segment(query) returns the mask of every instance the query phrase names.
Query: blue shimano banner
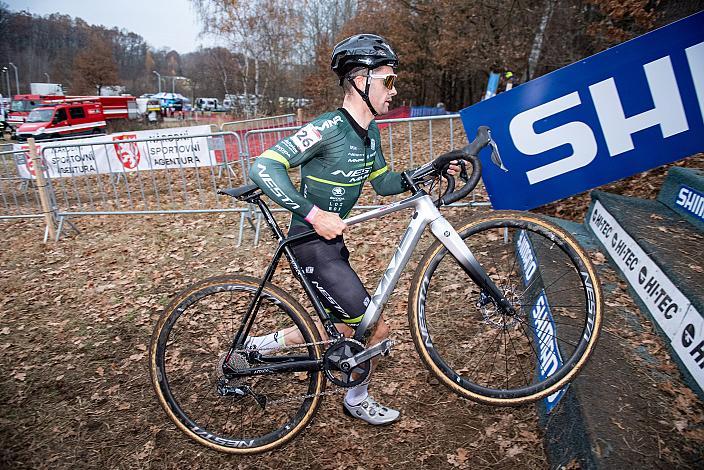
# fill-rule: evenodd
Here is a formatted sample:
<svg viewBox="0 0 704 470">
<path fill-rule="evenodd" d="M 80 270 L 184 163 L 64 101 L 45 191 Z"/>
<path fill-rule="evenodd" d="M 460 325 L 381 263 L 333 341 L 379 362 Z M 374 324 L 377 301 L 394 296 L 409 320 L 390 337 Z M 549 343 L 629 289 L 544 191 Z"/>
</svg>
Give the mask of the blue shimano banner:
<svg viewBox="0 0 704 470">
<path fill-rule="evenodd" d="M 516 240 L 516 255 L 519 259 L 523 280 L 526 290 L 521 298 L 521 303 L 525 303 L 525 308 L 532 305 L 529 316 L 530 320 L 530 327 L 534 333 L 534 346 L 537 350 L 536 375 L 542 382 L 553 374 L 563 365 L 558 340 L 558 328 L 551 311 L 541 274 L 538 268 L 538 262 L 529 233 L 521 229 Z M 546 412 L 550 413 L 557 405 L 565 393 L 567 386 L 544 398 Z"/>
<path fill-rule="evenodd" d="M 460 111 L 466 134 L 472 139 L 479 125 L 489 125 L 508 173 L 491 163 L 489 149 L 482 152 L 483 176 L 493 207 L 499 209 L 529 209 L 704 151 L 704 11 L 691 16 L 529 82 Z"/>
</svg>

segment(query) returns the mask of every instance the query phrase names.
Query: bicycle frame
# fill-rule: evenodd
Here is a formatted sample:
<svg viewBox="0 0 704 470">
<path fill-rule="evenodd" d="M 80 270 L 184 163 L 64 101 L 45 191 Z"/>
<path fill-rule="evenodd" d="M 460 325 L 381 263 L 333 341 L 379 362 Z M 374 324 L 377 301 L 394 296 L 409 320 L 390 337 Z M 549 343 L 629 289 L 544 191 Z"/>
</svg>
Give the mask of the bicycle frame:
<svg viewBox="0 0 704 470">
<path fill-rule="evenodd" d="M 412 196 L 371 211 L 346 219 L 346 224 L 350 226 L 412 207 L 414 212 L 408 227 L 400 240 L 399 245 L 370 300 L 362 320 L 355 332 L 354 339 L 364 343 L 373 330 L 389 297 L 395 288 L 398 280 L 425 229 L 429 224 L 432 233 L 449 251 L 474 283 L 478 285 L 484 294 L 494 300 L 496 304 L 511 311 L 512 309 L 501 292 L 489 277 L 451 224 L 443 217 L 430 196 L 424 190 L 416 190 Z M 260 301 L 264 285 L 271 280 L 282 253 L 286 255 L 294 273 L 301 283 L 312 303 L 326 331 L 331 339 L 336 339 L 342 336 L 337 329 L 322 304 L 314 287 L 303 272 L 290 246 L 315 235 L 313 230 L 286 239 L 265 203 L 257 197 L 256 201 L 266 220 L 279 241 L 278 247 L 255 296 L 250 305 L 241 327 L 235 337 L 231 351 L 241 347 L 253 323 Z M 286 365 L 289 370 L 292 366 L 288 360 Z"/>
</svg>

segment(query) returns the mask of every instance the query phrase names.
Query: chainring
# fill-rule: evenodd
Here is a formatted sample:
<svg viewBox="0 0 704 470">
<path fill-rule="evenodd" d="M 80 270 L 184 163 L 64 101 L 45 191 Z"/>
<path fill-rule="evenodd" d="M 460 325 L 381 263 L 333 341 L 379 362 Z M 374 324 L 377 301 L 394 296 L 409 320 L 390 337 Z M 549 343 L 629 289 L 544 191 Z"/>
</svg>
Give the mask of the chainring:
<svg viewBox="0 0 704 470">
<path fill-rule="evenodd" d="M 326 375 L 331 382 L 336 385 L 342 387 L 354 387 L 364 382 L 368 377 L 371 371 L 371 360 L 364 361 L 348 371 L 341 370 L 339 366 L 340 362 L 350 358 L 365 350 L 364 345 L 355 340 L 346 338 L 330 346 L 326 351 L 323 358 L 323 367 Z"/>
</svg>

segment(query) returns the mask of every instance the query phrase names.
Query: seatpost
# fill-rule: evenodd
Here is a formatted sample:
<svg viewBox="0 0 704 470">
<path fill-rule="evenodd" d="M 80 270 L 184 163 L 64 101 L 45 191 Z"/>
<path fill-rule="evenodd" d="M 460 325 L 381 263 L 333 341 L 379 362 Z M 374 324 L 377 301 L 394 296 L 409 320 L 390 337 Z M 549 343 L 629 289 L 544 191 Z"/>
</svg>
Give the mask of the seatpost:
<svg viewBox="0 0 704 470">
<path fill-rule="evenodd" d="M 264 216 L 267 223 L 270 227 L 274 233 L 277 241 L 281 241 L 284 237 L 284 235 L 273 216 L 273 215 L 268 207 L 265 202 L 261 200 L 261 197 L 257 197 L 255 202 Z"/>
</svg>

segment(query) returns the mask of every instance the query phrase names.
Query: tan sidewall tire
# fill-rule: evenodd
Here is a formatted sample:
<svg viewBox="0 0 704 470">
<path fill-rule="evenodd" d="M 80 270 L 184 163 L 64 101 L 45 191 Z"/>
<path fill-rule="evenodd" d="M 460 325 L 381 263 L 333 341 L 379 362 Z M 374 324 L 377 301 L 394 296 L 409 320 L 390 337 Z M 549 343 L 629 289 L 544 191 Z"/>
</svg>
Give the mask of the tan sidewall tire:
<svg viewBox="0 0 704 470">
<path fill-rule="evenodd" d="M 315 385 L 315 391 L 316 395 L 306 414 L 296 427 L 279 439 L 266 445 L 249 448 L 235 448 L 218 445 L 199 436 L 186 427 L 173 412 L 162 393 L 157 376 L 156 354 L 158 340 L 165 323 L 178 305 L 191 296 L 203 289 L 225 284 L 245 285 L 251 287 L 258 287 L 261 280 L 252 277 L 232 275 L 233 276 L 221 276 L 209 278 L 192 285 L 179 293 L 170 303 L 162 314 L 153 332 L 150 344 L 149 367 L 152 384 L 160 404 L 169 417 L 183 433 L 195 441 L 205 446 L 221 452 L 233 454 L 254 454 L 268 451 L 285 444 L 306 428 L 316 413 L 322 398 L 320 394 L 324 391 L 325 375 L 321 372 Z M 290 311 L 297 315 L 315 343 L 321 341 L 319 333 L 312 320 L 299 303 L 281 289 L 271 284 L 266 284 L 264 290 L 287 306 Z M 319 345 L 314 345 L 315 353 L 318 358 L 322 357 L 322 352 Z"/>
<path fill-rule="evenodd" d="M 435 364 L 424 346 L 419 322 L 418 301 L 425 272 L 433 258 L 444 246 L 436 241 L 427 251 L 419 263 L 410 287 L 408 303 L 408 312 L 411 334 L 417 351 L 421 359 L 431 373 L 454 392 L 469 399 L 482 403 L 499 406 L 516 406 L 532 402 L 552 394 L 574 379 L 591 355 L 598 339 L 602 319 L 603 303 L 603 297 L 600 283 L 593 265 L 587 254 L 570 233 L 542 218 L 530 213 L 514 211 L 493 211 L 488 214 L 474 218 L 458 228 L 456 232 L 461 233 L 481 223 L 497 220 L 518 220 L 534 223 L 548 228 L 562 238 L 575 252 L 582 260 L 593 282 L 595 310 L 595 317 L 592 335 L 584 353 L 572 369 L 564 378 L 545 390 L 525 397 L 515 398 L 502 398 L 488 397 L 465 389 L 450 378 Z"/>
</svg>

